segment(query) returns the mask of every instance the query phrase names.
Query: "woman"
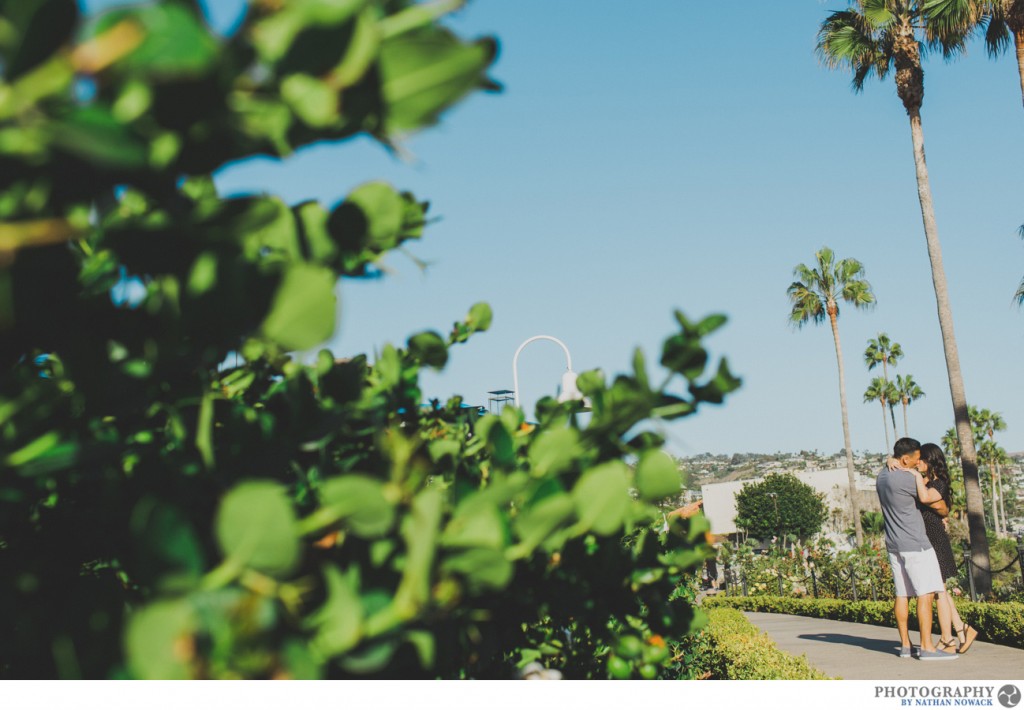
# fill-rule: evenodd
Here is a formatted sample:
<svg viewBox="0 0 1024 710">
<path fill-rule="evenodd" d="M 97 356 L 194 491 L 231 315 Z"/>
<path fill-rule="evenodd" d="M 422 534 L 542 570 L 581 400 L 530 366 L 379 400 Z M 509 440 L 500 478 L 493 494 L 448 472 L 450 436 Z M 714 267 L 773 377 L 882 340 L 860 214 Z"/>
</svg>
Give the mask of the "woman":
<svg viewBox="0 0 1024 710">
<path fill-rule="evenodd" d="M 943 579 L 956 579 L 956 565 L 944 520 L 949 513 L 951 502 L 949 473 L 944 453 L 940 447 L 930 442 L 921 446 L 921 458 L 915 473 L 921 510 L 927 535 L 936 553 Z M 948 592 L 944 591 L 936 595 L 937 604 L 946 604 L 949 610 L 953 628 L 956 632 L 959 643 L 958 653 L 966 653 L 978 635 L 978 631 L 962 620 Z M 948 630 L 939 629 L 945 637 L 941 638 L 937 648 L 947 652 L 956 645 Z"/>
</svg>

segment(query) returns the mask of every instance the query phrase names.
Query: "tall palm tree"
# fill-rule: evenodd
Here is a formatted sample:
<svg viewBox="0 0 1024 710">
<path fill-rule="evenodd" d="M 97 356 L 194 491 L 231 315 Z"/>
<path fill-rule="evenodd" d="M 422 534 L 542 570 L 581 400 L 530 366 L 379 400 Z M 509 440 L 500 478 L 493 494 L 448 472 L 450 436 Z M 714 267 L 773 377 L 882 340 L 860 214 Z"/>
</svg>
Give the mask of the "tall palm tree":
<svg viewBox="0 0 1024 710">
<path fill-rule="evenodd" d="M 953 32 L 960 33 L 978 30 L 983 33 L 985 45 L 990 56 L 994 58 L 1004 53 L 1012 43 L 1015 49 L 1021 93 L 1024 102 L 1024 0 L 928 0 L 925 4 L 927 28 L 930 34 L 937 35 Z"/>
<path fill-rule="evenodd" d="M 831 326 L 837 358 L 843 433 L 848 472 L 850 500 L 858 547 L 863 544 L 863 533 L 856 495 L 856 480 L 848 418 L 844 367 L 838 326 L 839 302 L 843 301 L 857 308 L 865 308 L 874 304 L 875 298 L 870 285 L 864 278 L 864 268 L 860 262 L 851 258 L 836 260 L 833 251 L 827 247 L 823 247 L 815 253 L 816 268 L 801 263 L 794 270 L 796 280 L 788 287 L 787 292 L 792 306 L 789 319 L 791 324 L 799 328 L 811 322 L 819 324 L 827 319 Z"/>
<path fill-rule="evenodd" d="M 902 404 L 905 436 L 909 436 L 908 431 L 908 425 L 907 410 L 909 405 L 915 401 L 925 396 L 924 392 L 920 387 L 913 379 L 912 375 L 897 375 L 896 380 L 896 389 L 899 396 L 899 400 Z"/>
<path fill-rule="evenodd" d="M 888 365 L 896 366 L 903 353 L 900 344 L 892 341 L 886 333 L 879 333 L 877 338 L 869 339 L 864 355 L 865 361 L 869 372 L 881 363 L 883 370 L 883 379 L 887 392 L 887 402 L 892 423 L 893 437 L 897 438 L 894 410 L 895 402 L 890 385 L 887 370 Z"/>
<path fill-rule="evenodd" d="M 991 592 L 991 572 L 975 446 L 968 418 L 966 398 L 953 325 L 953 321 L 925 157 L 921 113 L 924 91 L 921 57 L 928 39 L 949 57 L 964 48 L 967 33 L 952 31 L 944 36 L 918 37 L 926 19 L 924 10 L 928 0 L 853 0 L 849 9 L 830 13 L 819 29 L 816 49 L 821 60 L 830 68 L 845 68 L 852 71 L 854 91 L 860 91 L 871 73 L 883 79 L 894 69 L 897 93 L 909 117 L 912 139 L 919 199 L 934 288 L 956 426 L 961 446 L 961 456 L 967 496 L 969 529 L 973 562 L 978 571 L 977 587 L 984 596 Z"/>
<path fill-rule="evenodd" d="M 978 411 L 978 426 L 988 438 L 989 446 L 985 447 L 984 456 L 989 464 L 992 487 L 992 499 L 994 526 L 997 534 L 1006 534 L 1006 520 L 1001 503 L 1002 493 L 1001 471 L 1000 465 L 1006 458 L 1006 452 L 996 444 L 994 438 L 995 432 L 1005 430 L 1006 424 L 1000 413 L 986 409 Z"/>
<path fill-rule="evenodd" d="M 1023 277 L 1014 296 L 1017 301 L 1018 305 L 1024 305 L 1024 279 Z M 1024 238 L 1024 224 L 1019 228 L 1018 232 L 1021 237 Z"/>
<path fill-rule="evenodd" d="M 886 333 L 879 333 L 877 338 L 869 339 L 864 355 L 865 361 L 869 372 L 880 364 L 883 369 L 883 378 L 886 383 L 890 382 L 887 372 L 887 366 L 891 364 L 895 367 L 899 360 L 904 354 L 899 343 L 893 342 Z"/>
<path fill-rule="evenodd" d="M 882 407 L 883 421 L 886 443 L 886 452 L 892 453 L 889 434 L 889 428 L 886 413 L 888 403 L 889 387 L 887 383 L 881 377 L 874 377 L 864 393 L 864 403 L 878 401 Z"/>
</svg>

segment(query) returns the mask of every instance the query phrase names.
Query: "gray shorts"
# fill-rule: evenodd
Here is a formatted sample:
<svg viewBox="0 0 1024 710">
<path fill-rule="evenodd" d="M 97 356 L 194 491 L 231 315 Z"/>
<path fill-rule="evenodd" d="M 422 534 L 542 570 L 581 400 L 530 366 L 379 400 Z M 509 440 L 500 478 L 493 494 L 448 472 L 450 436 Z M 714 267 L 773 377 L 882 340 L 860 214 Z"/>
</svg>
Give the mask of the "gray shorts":
<svg viewBox="0 0 1024 710">
<path fill-rule="evenodd" d="M 930 548 L 922 551 L 901 551 L 888 553 L 895 586 L 895 596 L 900 597 L 920 596 L 924 594 L 942 592 L 946 590 L 934 549 Z"/>
</svg>

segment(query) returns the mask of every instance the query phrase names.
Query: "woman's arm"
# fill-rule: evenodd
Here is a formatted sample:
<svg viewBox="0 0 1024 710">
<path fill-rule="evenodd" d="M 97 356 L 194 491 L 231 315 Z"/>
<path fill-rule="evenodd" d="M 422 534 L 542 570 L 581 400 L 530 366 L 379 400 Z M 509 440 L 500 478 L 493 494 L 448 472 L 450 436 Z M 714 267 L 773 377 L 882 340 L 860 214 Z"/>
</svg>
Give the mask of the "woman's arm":
<svg viewBox="0 0 1024 710">
<path fill-rule="evenodd" d="M 922 474 L 914 468 L 909 471 L 914 474 L 916 482 L 918 497 L 921 503 L 934 510 L 939 516 L 944 518 L 948 516 L 950 512 L 941 492 L 935 488 L 927 486 Z"/>
<path fill-rule="evenodd" d="M 942 501 L 942 495 L 938 490 L 928 487 L 921 473 L 915 469 L 910 469 L 910 472 L 915 476 L 918 498 L 921 503 L 934 507 L 932 504 L 938 501 Z"/>
</svg>

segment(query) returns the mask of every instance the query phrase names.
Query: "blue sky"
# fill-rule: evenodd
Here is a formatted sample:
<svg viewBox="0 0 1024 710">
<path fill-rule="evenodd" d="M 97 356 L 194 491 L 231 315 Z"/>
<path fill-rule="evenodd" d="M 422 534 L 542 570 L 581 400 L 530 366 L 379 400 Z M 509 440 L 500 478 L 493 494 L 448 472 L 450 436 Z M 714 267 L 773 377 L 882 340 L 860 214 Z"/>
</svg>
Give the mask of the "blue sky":
<svg viewBox="0 0 1024 710">
<path fill-rule="evenodd" d="M 716 355 L 726 355 L 745 386 L 724 404 L 667 427 L 670 451 L 679 454 L 816 449 L 833 453 L 843 446 L 834 348 L 828 327 L 789 328 L 786 290 L 797 262 L 810 262 L 822 244 L 863 262 L 879 302 L 871 312 L 841 311 L 853 448 L 883 450 L 880 406 L 861 402 L 870 378 L 861 358 L 867 339 L 884 330 L 908 353 L 896 372 L 912 374 L 928 395 L 910 409 L 911 436 L 934 442 L 952 425 L 952 412 L 915 182 L 909 125 L 890 78 L 854 95 L 847 75 L 822 68 L 813 52 L 816 29 L 828 12 L 846 3 L 796 0 L 766 6 L 757 0 L 709 4 L 659 0 L 474 0 L 450 22 L 463 35 L 494 34 L 502 44 L 492 75 L 507 87 L 501 95 L 478 94 L 447 114 L 441 125 L 407 139 L 411 160 L 399 161 L 366 139 L 311 147 L 284 161 L 254 160 L 226 168 L 217 177 L 225 194 L 267 191 L 291 201 L 316 198 L 331 206 L 362 181 L 384 179 L 429 201 L 437 221 L 409 251 L 432 265 L 424 273 L 403 254 L 389 255 L 387 279 L 340 284 L 339 328 L 329 346 L 340 355 L 369 352 L 429 327 L 444 332 L 476 301 L 487 300 L 495 310 L 494 327 L 454 351 L 446 371 L 422 378 L 428 398 L 462 394 L 469 403 L 485 403 L 488 390 L 512 387 L 512 355 L 523 340 L 538 333 L 558 337 L 569 346 L 577 370 L 599 367 L 609 374 L 625 370 L 637 345 L 656 363 L 676 307 L 693 317 L 721 311 L 730 323 L 708 341 Z M 977 44 L 958 63 L 926 62 L 923 116 L 927 155 L 969 402 L 1001 412 L 1009 425 L 999 440 L 1011 451 L 1024 450 L 1024 411 L 1020 364 L 1024 341 L 1024 313 L 1011 298 L 1024 272 L 1020 166 L 1024 118 L 1015 63 L 1010 55 L 993 62 Z M 527 410 L 557 386 L 565 361 L 556 345 L 541 342 L 525 349 L 520 359 L 521 392 Z M 209 0 L 213 23 L 227 28 L 242 5 L 237 0 Z M 113 4 L 107 0 L 86 0 L 91 9 Z"/>
</svg>

